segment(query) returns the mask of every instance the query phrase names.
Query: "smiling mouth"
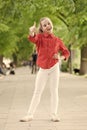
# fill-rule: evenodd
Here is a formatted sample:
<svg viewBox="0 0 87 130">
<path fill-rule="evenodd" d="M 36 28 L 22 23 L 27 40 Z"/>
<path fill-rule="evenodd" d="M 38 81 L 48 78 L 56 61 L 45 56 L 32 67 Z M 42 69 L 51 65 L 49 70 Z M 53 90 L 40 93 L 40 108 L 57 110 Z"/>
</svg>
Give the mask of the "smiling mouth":
<svg viewBox="0 0 87 130">
<path fill-rule="evenodd" d="M 47 31 L 51 31 L 51 28 L 50 28 L 48 29 L 47 30 Z"/>
<path fill-rule="evenodd" d="M 51 31 L 52 29 L 52 27 L 51 27 L 47 29 L 47 31 Z"/>
</svg>

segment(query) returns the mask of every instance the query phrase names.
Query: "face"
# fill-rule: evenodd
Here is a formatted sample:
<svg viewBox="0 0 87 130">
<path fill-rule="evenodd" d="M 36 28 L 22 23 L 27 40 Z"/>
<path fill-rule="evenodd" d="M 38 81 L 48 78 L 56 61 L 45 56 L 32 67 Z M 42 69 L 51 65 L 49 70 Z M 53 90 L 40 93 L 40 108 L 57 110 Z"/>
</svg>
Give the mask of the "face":
<svg viewBox="0 0 87 130">
<path fill-rule="evenodd" d="M 52 33 L 52 24 L 50 20 L 51 19 L 46 18 L 45 19 L 41 21 L 41 28 L 44 33 Z"/>
</svg>

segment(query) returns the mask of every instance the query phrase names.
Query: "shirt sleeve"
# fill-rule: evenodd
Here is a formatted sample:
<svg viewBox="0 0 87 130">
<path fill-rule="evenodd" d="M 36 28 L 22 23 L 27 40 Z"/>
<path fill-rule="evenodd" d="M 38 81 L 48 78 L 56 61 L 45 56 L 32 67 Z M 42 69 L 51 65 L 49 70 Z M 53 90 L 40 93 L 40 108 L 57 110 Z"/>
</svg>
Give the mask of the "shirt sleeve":
<svg viewBox="0 0 87 130">
<path fill-rule="evenodd" d="M 33 37 L 29 35 L 28 38 L 29 41 L 35 44 L 38 44 L 39 42 L 39 35 L 38 34 L 34 36 Z"/>
<path fill-rule="evenodd" d="M 67 48 L 64 44 L 62 40 L 60 39 L 58 39 L 59 45 L 59 49 L 64 57 L 65 57 L 65 60 L 69 58 L 70 54 L 69 50 Z"/>
</svg>

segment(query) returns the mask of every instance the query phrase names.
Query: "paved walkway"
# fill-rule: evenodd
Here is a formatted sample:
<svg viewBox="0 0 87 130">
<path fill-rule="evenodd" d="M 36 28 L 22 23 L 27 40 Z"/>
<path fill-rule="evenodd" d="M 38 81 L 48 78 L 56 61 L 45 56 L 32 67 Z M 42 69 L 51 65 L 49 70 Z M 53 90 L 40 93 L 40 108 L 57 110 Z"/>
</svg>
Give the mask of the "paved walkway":
<svg viewBox="0 0 87 130">
<path fill-rule="evenodd" d="M 60 96 L 59 105 L 59 109 L 58 111 L 60 119 L 60 122 L 55 123 L 50 121 L 49 118 L 50 120 L 50 109 L 49 104 L 50 106 L 50 101 L 49 84 L 47 83 L 46 87 L 43 93 L 41 101 L 36 111 L 34 120 L 30 122 L 19 122 L 20 118 L 26 115 L 32 96 L 34 88 L 34 83 L 36 75 L 34 74 L 32 75 L 28 67 L 21 67 L 23 68 L 18 68 L 16 71 L 16 75 L 9 75 L 0 79 L 0 130 L 87 130 L 87 78 L 86 78 L 79 76 L 70 75 L 70 74 L 61 73 L 60 79 L 59 90 L 59 98 Z"/>
</svg>

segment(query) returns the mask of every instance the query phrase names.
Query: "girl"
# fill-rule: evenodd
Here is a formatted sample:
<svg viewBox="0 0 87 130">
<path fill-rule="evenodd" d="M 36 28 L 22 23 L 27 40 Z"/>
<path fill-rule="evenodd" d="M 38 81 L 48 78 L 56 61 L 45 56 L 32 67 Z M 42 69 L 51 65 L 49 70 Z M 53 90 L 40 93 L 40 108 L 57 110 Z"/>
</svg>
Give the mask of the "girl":
<svg viewBox="0 0 87 130">
<path fill-rule="evenodd" d="M 59 120 L 57 116 L 58 102 L 58 93 L 59 75 L 59 60 L 64 60 L 68 59 L 68 58 L 70 54 L 68 50 L 63 43 L 58 37 L 54 36 L 53 31 L 53 25 L 51 21 L 48 17 L 45 17 L 40 19 L 39 32 L 40 33 L 36 34 L 36 26 L 34 22 L 34 24 L 31 28 L 30 26 L 30 35 L 28 37 L 29 41 L 34 42 L 32 43 L 36 44 L 37 52 L 38 53 L 37 64 L 40 68 L 36 79 L 35 88 L 32 100 L 28 111 L 27 116 L 20 120 L 23 122 L 31 121 L 33 118 L 33 116 L 38 105 L 40 101 L 42 92 L 43 92 L 45 86 L 48 79 L 48 78 L 50 79 L 50 83 L 51 99 L 51 121 L 58 122 Z M 58 54 L 58 53 L 60 50 L 62 54 L 60 57 Z"/>
</svg>

